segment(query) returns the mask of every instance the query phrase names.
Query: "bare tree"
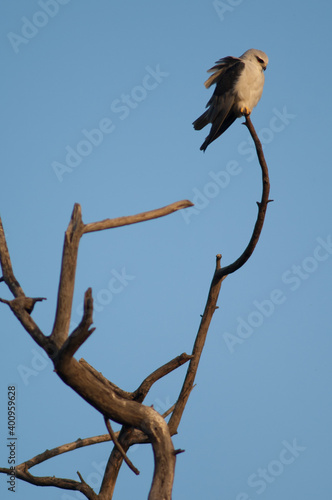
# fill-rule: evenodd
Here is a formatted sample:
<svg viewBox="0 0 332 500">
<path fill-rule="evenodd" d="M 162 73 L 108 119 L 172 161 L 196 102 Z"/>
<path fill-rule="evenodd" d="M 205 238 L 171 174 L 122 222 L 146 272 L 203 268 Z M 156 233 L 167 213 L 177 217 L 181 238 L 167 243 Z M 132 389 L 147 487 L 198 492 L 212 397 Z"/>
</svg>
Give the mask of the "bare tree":
<svg viewBox="0 0 332 500">
<path fill-rule="evenodd" d="M 2 303 L 7 304 L 30 336 L 47 354 L 53 363 L 56 374 L 70 387 L 103 416 L 107 430 L 106 434 L 78 440 L 46 451 L 16 466 L 14 473 L 17 478 L 38 486 L 52 486 L 64 489 L 81 491 L 89 500 L 110 500 L 112 496 L 120 468 L 124 461 L 136 475 L 140 473 L 125 454 L 133 444 L 150 443 L 154 454 L 154 472 L 148 500 L 171 500 L 176 455 L 182 451 L 174 449 L 171 437 L 176 434 L 194 382 L 209 326 L 217 304 L 222 281 L 245 264 L 252 254 L 260 236 L 269 199 L 269 182 L 268 171 L 261 145 L 249 116 L 246 116 L 246 125 L 254 141 L 262 173 L 262 196 L 258 206 L 258 215 L 249 243 L 241 255 L 231 265 L 220 267 L 221 255 L 217 255 L 215 268 L 205 308 L 191 354 L 183 353 L 165 364 L 146 377 L 134 392 L 128 392 L 118 387 L 83 359 L 77 360 L 74 356 L 76 352 L 94 331 L 92 327 L 93 305 L 92 292 L 90 288 L 85 292 L 83 318 L 73 332 L 69 333 L 78 251 L 81 238 L 87 233 L 109 229 L 162 217 L 178 210 L 192 206 L 191 202 L 186 200 L 174 203 L 165 207 L 135 215 L 85 224 L 82 219 L 81 206 L 76 203 L 65 235 L 56 312 L 52 333 L 47 336 L 40 329 L 31 316 L 35 303 L 45 299 L 27 297 L 14 274 L 2 224 L 0 218 L 0 260 L 3 274 L 0 281 L 5 283 L 14 296 L 12 300 L 0 299 Z M 114 445 L 107 463 L 99 493 L 95 492 L 84 480 L 78 471 L 79 481 L 64 478 L 33 476 L 30 471 L 33 467 L 53 457 L 76 449 L 111 440 Z M 184 363 L 190 363 L 176 403 L 161 416 L 154 408 L 142 404 L 153 384 Z M 122 425 L 120 432 L 113 432 L 110 420 Z M 0 472 L 11 475 L 14 471 L 9 468 L 0 468 Z"/>
</svg>

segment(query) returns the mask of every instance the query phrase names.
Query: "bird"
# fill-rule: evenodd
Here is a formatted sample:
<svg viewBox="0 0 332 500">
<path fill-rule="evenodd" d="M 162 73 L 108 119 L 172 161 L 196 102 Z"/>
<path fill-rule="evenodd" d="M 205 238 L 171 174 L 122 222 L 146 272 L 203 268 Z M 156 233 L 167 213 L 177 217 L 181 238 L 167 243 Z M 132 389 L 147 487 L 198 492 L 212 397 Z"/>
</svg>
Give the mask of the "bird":
<svg viewBox="0 0 332 500">
<path fill-rule="evenodd" d="M 265 77 L 264 75 L 268 62 L 268 57 L 263 51 L 255 49 L 249 49 L 239 57 L 228 56 L 216 61 L 215 65 L 207 72 L 213 74 L 203 83 L 207 89 L 212 85 L 216 84 L 214 92 L 206 106 L 207 110 L 198 118 L 193 122 L 194 130 L 200 130 L 210 123 L 212 124 L 209 134 L 199 149 L 205 152 L 208 146 L 228 129 L 238 117 L 250 115 L 253 109 L 258 103 L 262 95 Z"/>
</svg>

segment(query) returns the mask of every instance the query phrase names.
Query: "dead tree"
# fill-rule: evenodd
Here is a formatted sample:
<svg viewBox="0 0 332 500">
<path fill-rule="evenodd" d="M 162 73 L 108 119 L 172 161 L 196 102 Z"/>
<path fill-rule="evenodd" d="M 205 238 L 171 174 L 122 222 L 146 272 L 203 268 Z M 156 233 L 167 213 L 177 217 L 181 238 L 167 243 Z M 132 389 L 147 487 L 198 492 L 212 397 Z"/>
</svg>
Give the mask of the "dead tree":
<svg viewBox="0 0 332 500">
<path fill-rule="evenodd" d="M 27 297 L 14 274 L 2 224 L 0 218 L 0 259 L 2 270 L 1 280 L 15 297 L 11 300 L 0 299 L 2 303 L 7 304 L 30 336 L 47 354 L 53 363 L 56 374 L 70 387 L 101 414 L 105 421 L 107 434 L 77 440 L 46 451 L 16 466 L 14 470 L 9 468 L 0 468 L 0 473 L 15 474 L 16 478 L 38 486 L 52 486 L 64 489 L 81 491 L 89 500 L 108 500 L 112 498 L 115 485 L 121 465 L 125 461 L 135 474 L 140 473 L 127 457 L 126 452 L 133 444 L 150 443 L 154 454 L 154 472 L 148 500 L 171 500 L 176 455 L 182 451 L 174 449 L 171 437 L 176 434 L 194 382 L 209 326 L 216 308 L 222 281 L 245 264 L 253 252 L 260 236 L 269 199 L 269 182 L 268 171 L 261 145 L 249 116 L 246 116 L 246 125 L 254 141 L 262 173 L 262 196 L 258 206 L 258 214 L 251 238 L 243 253 L 231 265 L 220 267 L 221 255 L 217 255 L 216 266 L 204 310 L 191 354 L 181 354 L 147 376 L 134 392 L 128 392 L 118 387 L 83 359 L 77 360 L 74 356 L 76 352 L 94 331 L 92 327 L 93 305 L 92 292 L 90 288 L 85 292 L 83 317 L 79 325 L 69 334 L 69 330 L 74 290 L 78 250 L 81 237 L 87 233 L 109 229 L 145 221 L 164 216 L 193 205 L 190 201 L 180 201 L 159 209 L 135 215 L 85 224 L 82 219 L 80 204 L 75 204 L 69 225 L 65 234 L 56 312 L 51 335 L 44 335 L 31 316 L 35 303 L 44 299 Z M 51 476 L 38 477 L 31 474 L 32 467 L 60 454 L 82 447 L 113 440 L 113 448 L 108 459 L 99 493 L 95 492 L 84 480 L 78 471 L 79 481 Z M 152 385 L 158 380 L 188 361 L 187 372 L 177 402 L 163 415 L 143 403 Z M 121 430 L 115 433 L 112 429 L 110 420 L 121 424 Z"/>
</svg>

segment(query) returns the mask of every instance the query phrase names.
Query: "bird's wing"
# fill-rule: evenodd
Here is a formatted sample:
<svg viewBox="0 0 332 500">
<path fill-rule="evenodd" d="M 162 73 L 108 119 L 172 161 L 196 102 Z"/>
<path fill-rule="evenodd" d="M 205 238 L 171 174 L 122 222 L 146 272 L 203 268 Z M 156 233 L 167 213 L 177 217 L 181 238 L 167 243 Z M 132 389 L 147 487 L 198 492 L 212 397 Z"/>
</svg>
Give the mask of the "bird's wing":
<svg viewBox="0 0 332 500">
<path fill-rule="evenodd" d="M 208 88 L 215 83 L 218 83 L 224 76 L 227 71 L 235 65 L 242 62 L 240 58 L 228 56 L 217 61 L 215 66 L 214 66 L 207 71 L 209 73 L 213 73 L 204 83 L 205 87 Z"/>
<path fill-rule="evenodd" d="M 215 79 L 209 83 L 208 86 L 212 85 L 212 83 L 216 83 L 216 87 L 212 96 L 206 106 L 207 110 L 198 118 L 193 123 L 193 125 L 196 130 L 200 130 L 205 127 L 208 123 L 213 123 L 218 115 L 218 122 L 221 126 L 222 120 L 226 118 L 227 114 L 234 102 L 235 95 L 234 90 L 235 85 L 240 75 L 245 63 L 238 58 L 229 57 L 219 60 L 217 65 L 208 71 L 216 71 L 205 84 L 211 79 Z"/>
<path fill-rule="evenodd" d="M 213 111 L 214 118 L 210 121 L 212 124 L 209 134 L 206 138 L 200 149 L 204 151 L 210 143 L 216 139 L 234 122 L 238 115 L 235 113 L 233 108 L 235 99 L 231 92 L 227 92 L 227 93 L 220 97 L 215 97 L 213 105 L 208 112 Z"/>
<path fill-rule="evenodd" d="M 233 64 L 229 65 L 228 67 L 218 71 L 213 75 L 209 78 L 215 78 L 216 87 L 214 92 L 206 107 L 212 106 L 213 101 L 216 96 L 221 96 L 229 92 L 234 93 L 236 84 L 245 66 L 244 62 L 240 60 L 236 60 Z M 210 82 L 209 86 L 212 84 Z"/>
</svg>

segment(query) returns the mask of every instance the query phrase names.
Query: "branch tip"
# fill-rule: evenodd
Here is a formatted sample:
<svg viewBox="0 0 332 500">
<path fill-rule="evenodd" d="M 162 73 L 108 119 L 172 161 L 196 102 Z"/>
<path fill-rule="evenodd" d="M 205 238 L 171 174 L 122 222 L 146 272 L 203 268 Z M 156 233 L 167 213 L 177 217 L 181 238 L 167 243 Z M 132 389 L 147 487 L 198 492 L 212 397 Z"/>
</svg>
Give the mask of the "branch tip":
<svg viewBox="0 0 332 500">
<path fill-rule="evenodd" d="M 77 473 L 77 474 L 81 482 L 81 483 L 86 485 L 87 484 L 84 480 L 82 476 L 78 470 Z"/>
</svg>

